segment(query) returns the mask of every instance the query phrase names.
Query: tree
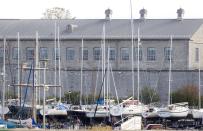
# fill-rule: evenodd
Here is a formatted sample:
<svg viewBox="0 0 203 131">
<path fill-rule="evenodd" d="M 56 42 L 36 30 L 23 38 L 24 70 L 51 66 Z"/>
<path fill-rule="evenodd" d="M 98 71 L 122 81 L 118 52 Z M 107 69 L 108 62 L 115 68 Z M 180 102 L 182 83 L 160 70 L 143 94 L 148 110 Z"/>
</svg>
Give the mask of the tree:
<svg viewBox="0 0 203 131">
<path fill-rule="evenodd" d="M 43 19 L 71 19 L 71 15 L 69 11 L 70 10 L 67 10 L 63 8 L 58 7 L 54 7 L 52 8 L 46 9 L 45 13 L 43 13 Z"/>
<path fill-rule="evenodd" d="M 158 102 L 160 99 L 158 92 L 154 89 L 149 87 L 143 87 L 141 91 L 141 95 L 142 101 L 144 104 L 149 104 L 153 102 Z"/>
<path fill-rule="evenodd" d="M 173 103 L 184 102 L 188 102 L 189 106 L 197 106 L 198 104 L 198 87 L 194 85 L 187 85 L 185 86 L 184 86 L 173 92 L 172 93 L 172 101 Z"/>
</svg>

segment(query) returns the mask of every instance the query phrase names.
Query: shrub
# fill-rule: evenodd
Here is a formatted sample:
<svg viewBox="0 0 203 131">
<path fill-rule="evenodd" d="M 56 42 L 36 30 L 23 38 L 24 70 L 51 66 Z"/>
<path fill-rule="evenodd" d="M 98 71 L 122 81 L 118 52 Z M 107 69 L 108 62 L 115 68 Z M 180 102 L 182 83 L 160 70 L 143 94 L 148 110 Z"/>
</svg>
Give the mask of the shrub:
<svg viewBox="0 0 203 131">
<path fill-rule="evenodd" d="M 141 99 L 144 104 L 149 104 L 154 102 L 158 102 L 160 99 L 158 92 L 154 89 L 149 87 L 143 87 L 141 91 Z"/>
</svg>

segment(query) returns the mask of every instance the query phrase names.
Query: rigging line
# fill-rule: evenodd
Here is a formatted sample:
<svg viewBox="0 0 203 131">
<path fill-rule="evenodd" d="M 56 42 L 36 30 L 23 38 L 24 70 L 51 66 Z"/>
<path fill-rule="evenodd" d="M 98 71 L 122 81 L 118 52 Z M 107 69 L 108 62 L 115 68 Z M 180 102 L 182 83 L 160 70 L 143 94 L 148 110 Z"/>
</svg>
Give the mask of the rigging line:
<svg viewBox="0 0 203 131">
<path fill-rule="evenodd" d="M 28 86 L 30 81 L 31 74 L 33 66 L 31 63 L 31 68 L 30 68 L 28 77 L 27 82 L 26 91 L 24 95 L 24 100 L 22 108 L 20 104 L 20 108 L 21 107 L 19 111 L 17 112 L 16 116 L 20 115 L 19 116 L 21 119 L 22 114 L 21 116 L 21 112 L 23 112 L 26 100 L 28 90 Z"/>
<path fill-rule="evenodd" d="M 102 90 L 104 86 L 104 82 L 106 75 L 107 69 L 105 69 L 104 75 L 102 79 L 102 83 L 99 94 L 97 101 L 96 108 L 95 107 L 94 117 L 95 117 L 98 106 L 98 103 L 100 102 L 98 102 L 101 95 Z"/>
<path fill-rule="evenodd" d="M 161 68 L 158 72 L 158 75 L 157 80 L 155 86 L 155 90 L 159 89 L 158 88 L 158 83 L 160 79 L 160 77 L 163 67 L 165 60 L 164 56 L 162 59 L 162 63 Z M 153 92 L 151 96 L 150 94 L 150 96 L 151 102 L 155 94 L 155 92 Z"/>
<path fill-rule="evenodd" d="M 100 69 L 101 60 L 99 59 L 98 69 L 97 72 L 96 81 L 96 85 L 94 95 L 94 100 L 95 102 L 96 92 L 97 92 L 98 80 Z M 99 57 L 100 57 L 100 56 L 99 55 Z"/>
<path fill-rule="evenodd" d="M 117 87 L 115 81 L 115 80 L 112 69 L 112 65 L 110 63 L 110 68 L 112 77 L 115 90 L 117 101 L 118 103 L 116 104 L 119 104 L 119 100 L 117 91 Z"/>
</svg>

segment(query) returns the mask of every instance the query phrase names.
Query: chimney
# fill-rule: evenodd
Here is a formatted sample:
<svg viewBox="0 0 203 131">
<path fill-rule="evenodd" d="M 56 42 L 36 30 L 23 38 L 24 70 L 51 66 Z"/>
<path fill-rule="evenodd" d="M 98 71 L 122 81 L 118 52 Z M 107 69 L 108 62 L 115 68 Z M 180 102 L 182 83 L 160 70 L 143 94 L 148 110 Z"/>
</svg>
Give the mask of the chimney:
<svg viewBox="0 0 203 131">
<path fill-rule="evenodd" d="M 112 10 L 108 8 L 109 9 L 105 10 L 105 19 L 107 20 L 111 20 L 112 14 Z"/>
<path fill-rule="evenodd" d="M 142 9 L 139 11 L 140 15 L 140 19 L 143 20 L 145 19 L 147 14 L 147 10 L 143 8 L 144 9 Z"/>
<path fill-rule="evenodd" d="M 184 9 L 180 8 L 177 10 L 177 20 L 179 20 L 179 21 L 183 20 L 183 16 L 185 12 Z"/>
</svg>

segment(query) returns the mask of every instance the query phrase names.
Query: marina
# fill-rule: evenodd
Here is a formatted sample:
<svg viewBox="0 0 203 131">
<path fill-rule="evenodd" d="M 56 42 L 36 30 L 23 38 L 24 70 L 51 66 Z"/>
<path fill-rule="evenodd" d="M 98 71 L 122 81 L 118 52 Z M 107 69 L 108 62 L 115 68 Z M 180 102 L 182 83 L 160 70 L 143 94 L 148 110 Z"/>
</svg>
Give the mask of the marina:
<svg viewBox="0 0 203 131">
<path fill-rule="evenodd" d="M 139 18 L 134 19 L 133 1 L 129 0 L 130 19 L 113 19 L 113 10 L 108 8 L 104 11 L 104 19 L 89 19 L 66 18 L 65 9 L 57 7 L 46 11 L 43 19 L 0 19 L 0 130 L 55 130 L 102 131 L 121 130 L 119 131 L 136 130 L 203 130 L 203 110 L 202 106 L 203 98 L 202 92 L 203 46 L 203 19 L 190 19 L 184 18 L 185 10 L 181 7 L 176 10 L 176 17 L 171 19 L 147 19 L 148 10 L 144 8 L 139 9 Z M 62 12 L 57 16 L 52 16 L 46 13 L 57 14 L 57 10 Z"/>
</svg>

